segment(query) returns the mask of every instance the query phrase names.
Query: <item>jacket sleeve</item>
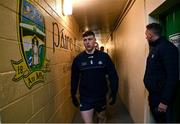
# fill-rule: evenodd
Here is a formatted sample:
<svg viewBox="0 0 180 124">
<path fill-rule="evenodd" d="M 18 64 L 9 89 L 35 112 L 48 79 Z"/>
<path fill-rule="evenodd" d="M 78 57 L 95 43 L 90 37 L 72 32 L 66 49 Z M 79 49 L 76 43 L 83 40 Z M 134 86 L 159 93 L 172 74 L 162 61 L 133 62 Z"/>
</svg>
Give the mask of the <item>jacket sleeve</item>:
<svg viewBox="0 0 180 124">
<path fill-rule="evenodd" d="M 72 97 L 76 95 L 78 87 L 79 81 L 79 69 L 77 63 L 77 58 L 75 58 L 72 64 L 71 71 L 71 95 Z"/>
<path fill-rule="evenodd" d="M 166 49 L 162 49 L 164 50 L 160 51 L 164 53 L 161 53 L 162 57 L 162 65 L 163 63 L 164 70 L 166 74 L 166 81 L 165 79 L 164 85 L 162 91 L 161 102 L 167 105 L 169 104 L 173 97 L 175 89 L 176 89 L 176 85 L 178 81 L 179 71 L 178 53 L 178 49 L 174 46 L 173 46 Z"/>
<path fill-rule="evenodd" d="M 114 65 L 110 57 L 109 56 L 108 54 L 107 56 L 107 72 L 110 83 L 111 93 L 111 95 L 116 96 L 116 95 L 118 91 L 118 85 L 119 79 Z"/>
</svg>

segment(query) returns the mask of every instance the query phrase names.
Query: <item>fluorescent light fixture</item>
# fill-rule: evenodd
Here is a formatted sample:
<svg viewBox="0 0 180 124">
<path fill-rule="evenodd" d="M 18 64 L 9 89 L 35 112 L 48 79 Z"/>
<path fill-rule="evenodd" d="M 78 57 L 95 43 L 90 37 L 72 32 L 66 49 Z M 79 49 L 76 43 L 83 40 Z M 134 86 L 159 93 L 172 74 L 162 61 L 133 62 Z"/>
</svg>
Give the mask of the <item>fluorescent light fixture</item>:
<svg viewBox="0 0 180 124">
<path fill-rule="evenodd" d="M 63 0 L 63 15 L 72 15 L 72 0 Z"/>
</svg>

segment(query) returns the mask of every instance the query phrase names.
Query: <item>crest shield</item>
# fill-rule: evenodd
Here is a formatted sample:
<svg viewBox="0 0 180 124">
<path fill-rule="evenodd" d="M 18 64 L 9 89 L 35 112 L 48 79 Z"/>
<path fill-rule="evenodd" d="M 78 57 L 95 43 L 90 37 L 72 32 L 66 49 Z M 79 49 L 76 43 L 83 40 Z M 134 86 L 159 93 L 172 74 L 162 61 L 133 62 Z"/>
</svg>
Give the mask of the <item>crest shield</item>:
<svg viewBox="0 0 180 124">
<path fill-rule="evenodd" d="M 16 73 L 13 79 L 14 81 L 18 81 L 22 79 L 22 77 L 24 81 L 28 88 L 30 88 L 35 84 L 38 82 L 43 82 L 44 80 L 44 73 L 47 72 L 48 68 L 48 61 L 46 58 L 46 42 L 45 23 L 44 18 L 42 14 L 31 1 L 27 0 L 20 0 L 19 7 L 19 13 L 20 13 L 17 19 L 18 21 L 18 38 L 19 46 L 21 53 L 22 59 L 17 62 L 18 61 L 11 60 L 13 67 L 16 72 Z"/>
</svg>

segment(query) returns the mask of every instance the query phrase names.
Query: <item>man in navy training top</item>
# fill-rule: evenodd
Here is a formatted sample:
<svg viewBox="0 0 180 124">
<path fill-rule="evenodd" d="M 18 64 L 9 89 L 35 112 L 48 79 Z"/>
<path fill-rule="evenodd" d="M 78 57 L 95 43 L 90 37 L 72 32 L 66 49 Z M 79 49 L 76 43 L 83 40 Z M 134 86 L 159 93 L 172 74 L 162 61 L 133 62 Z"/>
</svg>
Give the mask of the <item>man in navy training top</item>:
<svg viewBox="0 0 180 124">
<path fill-rule="evenodd" d="M 105 112 L 106 108 L 106 95 L 108 91 L 108 87 L 107 80 L 106 76 L 108 75 L 108 78 L 110 82 L 111 93 L 110 98 L 110 105 L 113 105 L 115 102 L 118 89 L 118 76 L 115 67 L 110 58 L 109 55 L 96 49 L 95 50 L 95 45 L 96 41 L 95 34 L 91 31 L 87 31 L 83 33 L 83 42 L 85 47 L 85 51 L 76 56 L 72 64 L 71 83 L 71 91 L 72 101 L 75 106 L 80 108 L 81 114 L 82 117 L 85 123 L 92 123 L 93 121 L 93 113 L 97 111 L 97 115 L 99 122 L 105 122 L 106 120 Z M 77 89 L 79 88 L 80 99 L 80 103 L 76 96 L 77 94 Z"/>
<path fill-rule="evenodd" d="M 167 40 L 161 35 L 162 33 L 162 28 L 160 24 L 154 23 L 152 23 L 146 26 L 146 39 L 147 39 L 150 46 L 150 50 L 149 55 L 147 59 L 146 69 L 144 77 L 144 83 L 149 93 L 149 97 L 148 97 L 150 109 L 154 118 L 156 122 L 166 123 L 167 122 L 172 122 L 172 105 L 175 95 L 175 90 L 177 85 L 179 73 L 178 71 L 179 67 L 178 56 L 178 50 L 176 46 L 172 43 Z"/>
</svg>

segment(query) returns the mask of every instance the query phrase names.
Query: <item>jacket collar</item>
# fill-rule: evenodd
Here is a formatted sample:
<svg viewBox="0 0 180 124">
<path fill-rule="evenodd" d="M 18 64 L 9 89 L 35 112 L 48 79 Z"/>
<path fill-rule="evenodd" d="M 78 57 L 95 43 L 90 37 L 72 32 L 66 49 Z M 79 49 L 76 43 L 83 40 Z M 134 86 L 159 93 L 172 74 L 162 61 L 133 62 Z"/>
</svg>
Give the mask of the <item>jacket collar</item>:
<svg viewBox="0 0 180 124">
<path fill-rule="evenodd" d="M 149 45 L 153 47 L 157 46 L 159 44 L 163 41 L 165 40 L 163 40 L 164 38 L 163 37 L 159 37 L 158 39 L 153 42 L 149 42 Z"/>
<path fill-rule="evenodd" d="M 95 49 L 93 53 L 91 54 L 90 54 L 85 51 L 83 52 L 87 55 L 92 55 L 96 54 L 99 50 Z"/>
</svg>

